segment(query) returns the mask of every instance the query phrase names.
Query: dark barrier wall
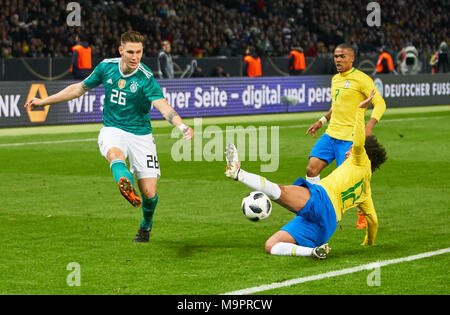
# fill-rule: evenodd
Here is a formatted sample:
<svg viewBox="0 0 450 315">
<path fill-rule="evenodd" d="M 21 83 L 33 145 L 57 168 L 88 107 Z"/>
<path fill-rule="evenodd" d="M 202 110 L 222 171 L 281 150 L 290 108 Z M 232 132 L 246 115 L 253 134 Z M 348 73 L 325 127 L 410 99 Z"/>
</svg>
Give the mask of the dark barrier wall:
<svg viewBox="0 0 450 315">
<path fill-rule="evenodd" d="M 295 112 L 320 111 L 329 110 L 331 99 L 330 83 L 332 76 L 302 76 L 298 77 L 282 77 L 242 78 L 204 79 L 198 78 L 188 79 L 158 80 L 166 98 L 182 117 L 196 117 Z M 102 86 L 91 90 L 79 98 L 67 102 L 29 111 L 22 107 L 27 99 L 35 96 L 42 97 L 58 92 L 73 81 L 37 82 L 0 82 L 0 127 L 101 122 L 105 95 Z M 450 75 L 429 75 L 403 76 L 385 75 L 376 77 L 374 81 L 379 91 L 384 97 L 388 107 L 435 105 L 449 104 L 450 88 Z M 283 97 L 288 95 L 299 100 L 294 106 L 283 103 Z M 162 119 L 161 114 L 153 108 L 150 113 L 153 119 Z"/>
<path fill-rule="evenodd" d="M 57 80 L 69 80 L 73 79 L 72 75 L 70 71 L 71 58 L 16 58 L 12 59 L 0 59 L 0 80 L 7 81 L 42 80 L 50 81 Z M 242 70 L 242 63 L 241 58 L 235 57 L 227 58 L 205 58 L 194 60 L 203 71 L 202 72 L 205 77 L 211 76 L 216 67 L 220 66 L 225 69 L 232 76 L 241 76 Z M 187 66 L 191 64 L 194 59 L 190 58 L 178 58 L 174 60 L 174 69 L 175 75 L 178 79 L 185 71 Z M 143 58 L 142 62 L 148 66 L 157 75 L 157 62 L 156 58 Z M 102 58 L 93 58 L 93 68 L 104 59 Z"/>
<path fill-rule="evenodd" d="M 0 81 L 42 80 L 52 81 L 53 80 L 71 80 L 72 77 L 69 71 L 71 58 L 45 58 L 41 59 L 25 58 L 20 58 L 8 59 L 0 58 Z M 196 64 L 201 68 L 203 77 L 211 77 L 216 67 L 221 66 L 230 76 L 235 77 L 242 76 L 243 66 L 243 61 L 242 57 L 229 57 L 225 58 L 207 58 L 195 59 Z M 287 57 L 262 57 L 262 64 L 263 76 L 289 76 L 288 70 L 289 60 Z M 336 71 L 332 57 L 323 57 L 311 58 L 307 57 L 305 75 L 316 75 L 335 74 Z M 357 57 L 353 65 L 365 73 L 371 74 L 375 68 L 377 57 Z M 191 64 L 194 59 L 190 58 L 174 58 L 174 69 L 176 78 L 180 78 L 185 71 L 187 66 Z M 157 63 L 156 58 L 152 58 L 144 57 L 142 61 L 156 74 L 157 68 Z M 422 73 L 432 73 L 427 58 L 421 58 L 422 66 Z M 93 65 L 96 65 L 103 59 L 99 58 L 93 58 Z"/>
</svg>

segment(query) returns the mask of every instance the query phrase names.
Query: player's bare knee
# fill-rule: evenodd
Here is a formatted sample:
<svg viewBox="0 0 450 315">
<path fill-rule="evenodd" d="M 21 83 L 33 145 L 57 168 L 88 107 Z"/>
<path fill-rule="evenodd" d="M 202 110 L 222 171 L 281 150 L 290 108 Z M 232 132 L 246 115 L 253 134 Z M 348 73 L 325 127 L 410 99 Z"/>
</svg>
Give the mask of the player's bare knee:
<svg viewBox="0 0 450 315">
<path fill-rule="evenodd" d="M 156 178 L 142 178 L 138 180 L 139 188 L 140 191 L 143 197 L 147 199 L 152 199 L 150 198 L 156 197 L 155 196 L 157 192 L 157 185 Z"/>
<path fill-rule="evenodd" d="M 277 233 L 273 235 L 265 242 L 265 252 L 268 254 L 270 254 L 272 250 L 273 246 L 274 246 L 281 241 L 278 238 Z"/>
<path fill-rule="evenodd" d="M 265 252 L 268 254 L 270 254 L 272 249 L 272 247 L 275 245 L 270 239 L 266 241 L 265 246 Z"/>
<path fill-rule="evenodd" d="M 109 150 L 107 153 L 107 158 L 111 163 L 111 161 L 119 159 L 123 160 L 127 159 L 125 158 L 125 154 L 118 148 L 112 147 L 114 148 L 109 149 Z"/>
<path fill-rule="evenodd" d="M 155 197 L 156 193 L 156 191 L 154 190 L 149 189 L 141 191 L 142 196 L 147 199 L 150 199 Z"/>
<path fill-rule="evenodd" d="M 156 194 L 156 185 L 153 185 L 148 183 L 144 184 L 141 182 L 139 186 L 140 190 L 141 193 L 144 198 L 149 199 L 154 198 Z"/>
<path fill-rule="evenodd" d="M 318 158 L 314 157 L 310 157 L 308 164 L 306 168 L 307 176 L 310 177 L 315 177 L 319 175 L 323 168 L 324 168 L 327 166 L 327 162 Z"/>
</svg>

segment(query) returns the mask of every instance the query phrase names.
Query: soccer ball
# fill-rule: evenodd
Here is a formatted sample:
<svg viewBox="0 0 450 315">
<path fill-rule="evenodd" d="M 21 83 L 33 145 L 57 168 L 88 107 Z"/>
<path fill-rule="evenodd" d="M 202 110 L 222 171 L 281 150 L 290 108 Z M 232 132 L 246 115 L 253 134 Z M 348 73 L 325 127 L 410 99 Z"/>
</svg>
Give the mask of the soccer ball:
<svg viewBox="0 0 450 315">
<path fill-rule="evenodd" d="M 242 210 L 244 214 L 248 219 L 252 221 L 256 221 L 263 220 L 269 217 L 272 209 L 272 204 L 270 200 L 267 195 L 261 192 L 257 191 L 253 191 L 244 198 L 242 202 Z"/>
</svg>

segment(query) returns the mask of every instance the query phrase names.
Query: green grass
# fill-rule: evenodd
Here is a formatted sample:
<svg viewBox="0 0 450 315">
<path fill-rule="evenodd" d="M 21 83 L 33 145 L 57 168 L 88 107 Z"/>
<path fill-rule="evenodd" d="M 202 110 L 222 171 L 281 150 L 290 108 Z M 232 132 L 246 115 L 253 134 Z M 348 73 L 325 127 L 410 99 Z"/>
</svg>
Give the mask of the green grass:
<svg viewBox="0 0 450 315">
<path fill-rule="evenodd" d="M 365 231 L 355 230 L 356 210 L 348 211 L 329 242 L 333 250 L 328 260 L 322 261 L 299 257 L 279 257 L 264 254 L 264 241 L 292 218 L 292 214 L 275 204 L 271 217 L 263 222 L 253 223 L 246 219 L 240 210 L 241 200 L 249 191 L 246 187 L 224 177 L 224 161 L 201 161 L 173 162 L 170 149 L 177 140 L 170 137 L 171 129 L 166 122 L 154 122 L 155 133 L 162 176 L 158 184 L 159 199 L 150 244 L 136 244 L 132 242 L 141 220 L 141 210 L 133 208 L 122 198 L 111 175 L 107 161 L 101 157 L 95 140 L 80 142 L 1 146 L 1 144 L 79 139 L 96 139 L 100 125 L 0 129 L 0 235 L 1 243 L 0 266 L 0 294 L 218 294 L 286 280 L 314 275 L 382 260 L 394 259 L 450 247 L 450 198 L 448 194 L 450 167 L 450 110 L 448 105 L 429 110 L 422 108 L 388 110 L 374 132 L 387 149 L 388 161 L 374 174 L 372 183 L 373 197 L 380 225 L 375 247 L 360 247 Z M 365 282 L 370 270 L 263 292 L 269 294 L 449 294 L 449 254 L 381 267 L 381 286 L 370 287 Z M 321 113 L 203 119 L 204 127 L 214 123 L 222 129 L 233 124 L 279 126 L 279 164 L 277 172 L 263 173 L 268 179 L 281 184 L 289 184 L 304 174 L 308 155 L 316 139 L 305 135 L 306 129 Z M 81 286 L 67 286 L 66 279 L 70 272 L 66 267 L 73 261 L 81 266 Z M 261 161 L 248 161 L 248 153 L 242 167 L 251 172 L 260 172 Z M 332 164 L 322 172 L 325 177 L 336 166 Z M 204 145 L 212 139 L 202 139 Z"/>
</svg>

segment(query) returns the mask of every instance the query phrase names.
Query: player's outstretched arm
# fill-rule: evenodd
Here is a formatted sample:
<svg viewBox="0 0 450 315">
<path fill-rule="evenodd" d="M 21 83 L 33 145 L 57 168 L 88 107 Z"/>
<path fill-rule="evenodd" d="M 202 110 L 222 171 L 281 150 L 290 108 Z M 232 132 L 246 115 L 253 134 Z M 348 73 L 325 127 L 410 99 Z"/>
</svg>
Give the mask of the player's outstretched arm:
<svg viewBox="0 0 450 315">
<path fill-rule="evenodd" d="M 372 136 L 372 132 L 373 128 L 378 122 L 378 120 L 372 117 L 368 122 L 366 125 L 365 130 L 366 137 L 367 136 Z"/>
<path fill-rule="evenodd" d="M 78 97 L 84 94 L 88 89 L 84 86 L 82 82 L 80 82 L 68 86 L 59 92 L 55 94 L 49 96 L 43 99 L 33 98 L 27 101 L 24 106 L 25 108 L 30 109 L 58 103 L 67 101 Z"/>
<path fill-rule="evenodd" d="M 153 106 L 158 109 L 166 120 L 171 124 L 179 128 L 182 132 L 184 136 L 184 139 L 189 140 L 193 137 L 194 133 L 191 127 L 188 126 L 183 123 L 183 121 L 176 111 L 168 104 L 167 100 L 163 98 L 164 99 L 160 99 L 153 101 Z"/>
<path fill-rule="evenodd" d="M 372 90 L 370 95 L 367 99 L 360 103 L 356 111 L 355 122 L 353 133 L 352 158 L 353 163 L 356 165 L 364 165 L 366 157 L 365 152 L 365 141 L 366 137 L 364 123 L 364 115 L 367 108 L 371 102 L 375 94 L 375 90 Z"/>
<path fill-rule="evenodd" d="M 375 245 L 375 239 L 377 234 L 378 228 L 378 221 L 376 213 L 374 212 L 373 214 L 367 215 L 365 217 L 367 221 L 367 230 L 366 235 L 362 244 L 360 245 L 367 246 L 371 246 Z"/>
<path fill-rule="evenodd" d="M 365 237 L 363 243 L 360 245 L 367 246 L 371 246 L 375 245 L 375 239 L 377 234 L 378 228 L 378 220 L 377 216 L 372 199 L 370 198 L 369 198 L 359 205 L 359 207 L 363 213 L 367 221 L 367 229 Z"/>
<path fill-rule="evenodd" d="M 382 117 L 386 109 L 386 104 L 383 98 L 380 94 L 381 93 L 376 93 L 371 101 L 372 105 L 373 103 L 373 108 L 372 112 L 371 117 L 367 123 L 365 129 L 366 136 L 370 136 L 372 135 L 372 131 L 374 127 L 379 121 Z M 375 88 L 373 81 L 371 81 L 370 90 L 367 91 L 373 91 Z M 369 96 L 371 92 L 368 92 Z"/>
</svg>

